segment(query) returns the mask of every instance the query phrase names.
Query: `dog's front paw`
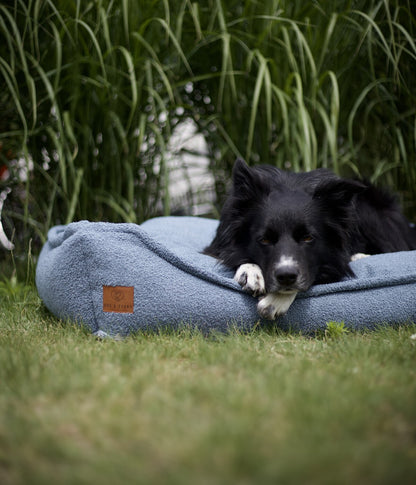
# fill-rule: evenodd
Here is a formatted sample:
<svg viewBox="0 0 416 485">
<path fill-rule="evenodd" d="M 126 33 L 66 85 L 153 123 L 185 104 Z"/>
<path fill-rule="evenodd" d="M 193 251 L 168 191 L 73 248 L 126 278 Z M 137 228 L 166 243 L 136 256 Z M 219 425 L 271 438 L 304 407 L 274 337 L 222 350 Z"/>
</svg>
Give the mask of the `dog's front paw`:
<svg viewBox="0 0 416 485">
<path fill-rule="evenodd" d="M 356 253 L 351 256 L 350 261 L 353 262 L 370 256 L 370 255 L 362 253 Z"/>
<path fill-rule="evenodd" d="M 290 306 L 293 302 L 298 292 L 295 291 L 291 293 L 270 293 L 265 296 L 261 298 L 257 306 L 258 312 L 262 318 L 269 320 L 275 320 L 278 316 L 283 315 L 287 312 Z"/>
<path fill-rule="evenodd" d="M 263 274 L 261 268 L 255 264 L 248 263 L 246 264 L 242 264 L 237 270 L 234 276 L 234 280 L 238 282 L 244 291 L 250 293 L 254 296 L 258 296 L 265 293 L 265 284 Z"/>
</svg>

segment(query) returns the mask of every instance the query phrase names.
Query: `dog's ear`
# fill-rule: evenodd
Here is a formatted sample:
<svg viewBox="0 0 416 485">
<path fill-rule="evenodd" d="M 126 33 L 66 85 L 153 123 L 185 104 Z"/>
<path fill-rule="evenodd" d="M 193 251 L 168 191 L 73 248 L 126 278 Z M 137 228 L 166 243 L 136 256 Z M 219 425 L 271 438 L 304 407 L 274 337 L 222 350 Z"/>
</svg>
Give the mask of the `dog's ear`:
<svg viewBox="0 0 416 485">
<path fill-rule="evenodd" d="M 232 173 L 233 183 L 238 186 L 242 186 L 248 183 L 249 184 L 252 177 L 252 171 L 243 159 L 237 158 L 234 164 Z"/>
<path fill-rule="evenodd" d="M 352 203 L 353 197 L 364 191 L 367 187 L 363 184 L 352 180 L 338 179 L 332 179 L 320 183 L 316 188 L 313 197 L 315 201 L 319 204 L 322 215 L 325 217 L 327 225 L 339 235 L 339 240 L 342 244 L 343 238 L 342 234 L 346 233 L 350 228 L 353 223 Z"/>
<path fill-rule="evenodd" d="M 355 195 L 363 192 L 367 187 L 362 183 L 358 181 L 342 179 L 334 179 L 321 182 L 316 188 L 314 192 L 313 198 L 322 201 L 328 205 L 328 207 L 333 207 L 335 208 L 348 206 Z"/>
<path fill-rule="evenodd" d="M 233 182 L 233 192 L 235 196 L 242 200 L 251 200 L 261 196 L 261 188 L 262 184 L 261 177 L 256 171 L 248 166 L 244 160 L 237 158 L 234 164 L 232 176 Z"/>
</svg>

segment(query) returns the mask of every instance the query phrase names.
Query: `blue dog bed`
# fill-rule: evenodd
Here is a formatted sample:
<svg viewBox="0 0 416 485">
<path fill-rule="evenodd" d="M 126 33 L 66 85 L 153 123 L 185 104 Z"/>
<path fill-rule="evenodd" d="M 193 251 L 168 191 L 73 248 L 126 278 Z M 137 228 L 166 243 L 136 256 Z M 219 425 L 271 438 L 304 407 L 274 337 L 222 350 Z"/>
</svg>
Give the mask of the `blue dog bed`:
<svg viewBox="0 0 416 485">
<path fill-rule="evenodd" d="M 141 225 L 129 224 L 95 223 L 84 221 L 53 227 L 39 257 L 36 273 L 36 283 L 39 294 L 48 309 L 59 318 L 85 324 L 95 335 L 124 336 L 140 330 L 174 327 L 184 324 L 199 328 L 203 331 L 226 331 L 233 327 L 247 330 L 266 323 L 259 318 L 256 309 L 257 299 L 243 292 L 233 278 L 233 272 L 211 257 L 200 253 L 213 238 L 218 222 L 213 220 L 190 217 L 163 217 L 150 220 Z M 286 315 L 277 319 L 276 324 L 283 329 L 292 328 L 306 334 L 325 328 L 329 321 L 344 322 L 348 327 L 358 329 L 371 328 L 381 324 L 402 324 L 416 321 L 416 251 L 371 256 L 350 264 L 357 276 L 337 283 L 313 286 L 308 292 L 299 294 Z"/>
</svg>

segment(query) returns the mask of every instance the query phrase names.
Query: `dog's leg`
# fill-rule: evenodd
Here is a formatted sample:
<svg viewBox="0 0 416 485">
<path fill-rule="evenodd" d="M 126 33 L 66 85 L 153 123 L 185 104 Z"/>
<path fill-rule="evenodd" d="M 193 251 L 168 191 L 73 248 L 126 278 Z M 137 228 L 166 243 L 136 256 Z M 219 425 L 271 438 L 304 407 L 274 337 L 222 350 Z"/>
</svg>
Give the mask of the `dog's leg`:
<svg viewBox="0 0 416 485">
<path fill-rule="evenodd" d="M 292 293 L 270 293 L 261 298 L 257 306 L 257 310 L 262 317 L 269 320 L 274 320 L 278 316 L 285 314 L 288 310 L 290 306 L 293 302 L 297 294 L 297 291 L 293 291 Z"/>
<path fill-rule="evenodd" d="M 265 284 L 263 274 L 261 268 L 255 264 L 248 263 L 240 265 L 236 272 L 234 276 L 234 280 L 238 282 L 244 291 L 248 292 L 254 296 L 258 296 L 265 293 Z"/>
<path fill-rule="evenodd" d="M 362 253 L 356 253 L 352 255 L 350 259 L 351 262 L 359 260 L 370 256 L 370 255 Z"/>
</svg>

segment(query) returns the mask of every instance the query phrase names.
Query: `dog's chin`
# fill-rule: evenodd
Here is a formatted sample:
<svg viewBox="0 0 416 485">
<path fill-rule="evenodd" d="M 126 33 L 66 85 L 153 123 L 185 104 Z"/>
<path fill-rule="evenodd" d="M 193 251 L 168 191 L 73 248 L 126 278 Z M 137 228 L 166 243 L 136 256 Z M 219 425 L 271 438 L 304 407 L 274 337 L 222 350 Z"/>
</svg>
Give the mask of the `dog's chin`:
<svg viewBox="0 0 416 485">
<path fill-rule="evenodd" d="M 260 298 L 257 307 L 258 312 L 260 316 L 268 320 L 274 320 L 278 317 L 286 314 L 296 297 L 299 291 L 306 291 L 311 285 L 306 284 L 306 282 L 299 281 L 298 284 L 291 286 L 283 286 L 275 284 L 269 286 L 266 292 L 266 295 Z"/>
<path fill-rule="evenodd" d="M 289 286 L 284 286 L 276 284 L 272 284 L 266 285 L 266 293 L 289 295 L 293 293 L 303 292 L 308 290 L 311 287 L 312 283 L 309 284 L 305 281 L 299 281 L 297 284 Z"/>
</svg>

